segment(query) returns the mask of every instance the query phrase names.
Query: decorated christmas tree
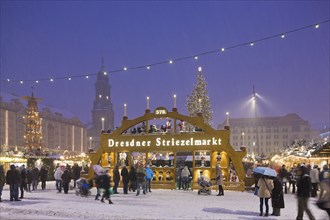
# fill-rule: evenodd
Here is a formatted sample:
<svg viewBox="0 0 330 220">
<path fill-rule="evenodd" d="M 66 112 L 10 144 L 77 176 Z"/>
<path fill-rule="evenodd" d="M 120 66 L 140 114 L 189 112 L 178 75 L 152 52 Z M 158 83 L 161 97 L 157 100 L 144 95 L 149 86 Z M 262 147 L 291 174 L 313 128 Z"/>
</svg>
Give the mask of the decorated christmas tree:
<svg viewBox="0 0 330 220">
<path fill-rule="evenodd" d="M 206 86 L 207 88 L 207 83 L 204 78 L 202 73 L 202 69 L 200 66 L 198 69 L 197 84 L 195 85 L 191 95 L 188 95 L 187 100 L 186 106 L 189 116 L 196 116 L 200 113 L 201 113 L 205 123 L 212 125 L 212 117 L 213 111 L 212 113 L 211 106 L 209 96 L 208 97 Z"/>
</svg>

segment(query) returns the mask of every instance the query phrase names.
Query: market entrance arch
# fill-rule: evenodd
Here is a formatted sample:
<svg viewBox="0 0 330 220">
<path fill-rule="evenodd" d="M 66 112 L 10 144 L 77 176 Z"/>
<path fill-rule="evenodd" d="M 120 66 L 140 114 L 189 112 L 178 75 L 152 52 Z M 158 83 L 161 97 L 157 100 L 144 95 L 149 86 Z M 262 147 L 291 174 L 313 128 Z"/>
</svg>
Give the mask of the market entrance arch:
<svg viewBox="0 0 330 220">
<path fill-rule="evenodd" d="M 198 187 L 197 180 L 201 172 L 208 178 L 215 178 L 217 163 L 221 166 L 224 178 L 224 188 L 231 189 L 244 190 L 245 173 L 242 163 L 242 159 L 246 154 L 245 147 L 237 151 L 230 144 L 230 130 L 228 126 L 223 130 L 216 130 L 204 122 L 201 116 L 192 117 L 179 114 L 175 107 L 170 113 L 165 107 L 158 107 L 152 113 L 148 108 L 143 116 L 130 120 L 124 115 L 121 126 L 111 133 L 101 133 L 100 138 L 100 147 L 94 152 L 89 153 L 91 165 L 98 164 L 110 171 L 110 175 L 112 175 L 112 170 L 117 163 L 121 169 L 124 165 L 128 167 L 135 164 L 139 161 L 145 164 L 150 164 L 155 175 L 152 184 L 152 188 L 163 188 L 174 189 L 178 187 L 179 170 L 183 168 L 176 164 L 189 165 L 192 177 L 192 182 L 191 186 L 193 189 Z M 90 168 L 87 178 L 93 178 L 94 174 L 94 170 Z M 163 121 L 162 125 L 158 124 L 159 128 L 153 123 L 156 121 Z M 236 175 L 236 179 L 232 180 L 232 175 Z M 171 124 L 170 126 L 164 124 L 166 123 Z M 190 152 L 189 155 L 183 153 Z"/>
</svg>

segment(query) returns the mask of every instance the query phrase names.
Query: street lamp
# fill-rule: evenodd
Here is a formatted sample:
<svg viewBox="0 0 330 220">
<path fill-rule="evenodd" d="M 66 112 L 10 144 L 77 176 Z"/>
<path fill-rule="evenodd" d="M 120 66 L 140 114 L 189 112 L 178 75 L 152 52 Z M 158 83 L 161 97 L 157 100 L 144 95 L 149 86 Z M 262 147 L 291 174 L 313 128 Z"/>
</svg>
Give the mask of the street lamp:
<svg viewBox="0 0 330 220">
<path fill-rule="evenodd" d="M 244 148 L 244 137 L 245 133 L 243 131 L 242 133 L 242 145 Z"/>
<path fill-rule="evenodd" d="M 256 135 L 256 139 L 255 146 L 256 144 L 257 153 L 261 153 L 259 151 L 259 144 L 258 129 L 257 111 L 257 107 L 256 103 L 257 105 L 256 101 L 257 93 L 256 95 L 254 84 L 253 87 L 253 102 L 254 106 L 255 122 Z"/>
<path fill-rule="evenodd" d="M 92 137 L 89 137 L 89 147 L 91 150 L 92 141 Z"/>
<path fill-rule="evenodd" d="M 102 129 L 104 132 L 104 119 L 105 121 L 104 117 L 101 118 L 102 122 Z"/>
</svg>

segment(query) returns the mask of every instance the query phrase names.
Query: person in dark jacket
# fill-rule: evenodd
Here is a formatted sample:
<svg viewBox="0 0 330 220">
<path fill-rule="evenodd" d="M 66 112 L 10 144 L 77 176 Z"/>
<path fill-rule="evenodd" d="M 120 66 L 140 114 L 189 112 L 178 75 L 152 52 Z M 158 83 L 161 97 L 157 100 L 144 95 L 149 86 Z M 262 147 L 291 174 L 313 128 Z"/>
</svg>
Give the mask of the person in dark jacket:
<svg viewBox="0 0 330 220">
<path fill-rule="evenodd" d="M 20 167 L 19 172 L 20 170 L 21 183 L 19 189 L 20 187 L 20 199 L 23 199 L 24 195 L 24 190 L 27 190 L 27 172 L 24 164 Z"/>
<path fill-rule="evenodd" d="M 140 188 L 144 189 L 143 190 L 143 194 L 146 194 L 145 187 L 145 179 L 146 173 L 142 162 L 138 162 L 137 167 L 136 174 L 137 172 L 137 192 L 136 196 L 138 196 L 140 193 Z"/>
<path fill-rule="evenodd" d="M 281 181 L 284 186 L 284 191 L 286 195 L 287 192 L 287 184 L 289 177 L 288 172 L 285 167 L 285 165 L 282 165 L 281 169 L 279 171 L 279 177 Z"/>
<path fill-rule="evenodd" d="M 45 190 L 46 188 L 46 183 L 48 175 L 48 171 L 45 166 L 42 166 L 40 172 L 40 178 L 41 182 L 42 190 Z"/>
<path fill-rule="evenodd" d="M 308 202 L 311 195 L 311 191 L 312 187 L 311 180 L 309 175 L 309 171 L 307 169 L 304 164 L 299 167 L 299 168 L 297 172 L 298 177 L 297 186 L 297 192 L 298 210 L 298 214 L 296 218 L 296 220 L 301 220 L 303 219 L 304 211 L 306 212 L 309 217 L 310 220 L 315 220 L 315 218 L 308 207 Z"/>
<path fill-rule="evenodd" d="M 280 209 L 283 208 L 284 208 L 284 203 L 283 190 L 283 186 L 279 178 L 278 177 L 274 177 L 276 178 L 273 180 L 274 187 L 272 191 L 271 198 L 272 202 L 273 212 L 271 215 L 278 216 L 280 216 Z"/>
<path fill-rule="evenodd" d="M 136 170 L 134 166 L 135 165 L 131 165 L 131 167 L 129 173 L 129 179 L 130 181 L 129 190 L 130 192 L 132 190 L 134 193 L 137 187 L 137 181 Z"/>
<path fill-rule="evenodd" d="M 0 164 L 0 202 L 2 202 L 2 197 L 1 199 L 2 195 L 3 188 L 5 184 L 5 182 L 6 182 L 4 169 L 2 164 Z"/>
<path fill-rule="evenodd" d="M 68 194 L 69 186 L 70 180 L 71 182 L 70 173 L 68 169 L 65 169 L 61 177 L 63 186 L 63 189 L 65 194 Z"/>
<path fill-rule="evenodd" d="M 127 169 L 125 165 L 124 165 L 121 171 L 121 172 L 123 187 L 124 194 L 128 194 L 128 188 L 129 178 L 129 174 Z"/>
<path fill-rule="evenodd" d="M 100 188 L 103 189 L 103 194 L 101 200 L 102 203 L 104 203 L 104 199 L 107 199 L 109 202 L 109 204 L 113 204 L 113 203 L 110 198 L 110 194 L 109 190 L 110 186 L 110 176 L 108 175 L 108 171 L 105 171 L 103 175 L 100 175 L 100 179 L 99 184 L 100 184 Z"/>
<path fill-rule="evenodd" d="M 18 199 L 18 189 L 21 182 L 21 179 L 19 171 L 16 168 L 14 164 L 10 165 L 10 170 L 7 171 L 6 176 L 6 181 L 9 186 L 10 190 L 10 201 L 22 201 Z"/>
<path fill-rule="evenodd" d="M 37 167 L 35 167 L 31 170 L 32 174 L 32 190 L 34 190 L 32 191 L 37 190 L 37 188 L 39 180 L 39 171 Z"/>
<path fill-rule="evenodd" d="M 114 188 L 113 186 L 114 195 L 115 194 L 119 194 L 118 191 L 118 187 L 120 180 L 119 165 L 117 164 L 113 170 Z"/>
<path fill-rule="evenodd" d="M 30 192 L 31 192 L 31 188 L 32 180 L 33 176 L 32 178 L 32 174 L 31 170 L 27 169 L 27 191 Z"/>
<path fill-rule="evenodd" d="M 77 163 L 75 163 L 72 168 L 72 177 L 74 182 L 74 186 L 72 187 L 76 188 L 76 181 L 80 178 L 80 174 L 81 170 Z"/>
</svg>

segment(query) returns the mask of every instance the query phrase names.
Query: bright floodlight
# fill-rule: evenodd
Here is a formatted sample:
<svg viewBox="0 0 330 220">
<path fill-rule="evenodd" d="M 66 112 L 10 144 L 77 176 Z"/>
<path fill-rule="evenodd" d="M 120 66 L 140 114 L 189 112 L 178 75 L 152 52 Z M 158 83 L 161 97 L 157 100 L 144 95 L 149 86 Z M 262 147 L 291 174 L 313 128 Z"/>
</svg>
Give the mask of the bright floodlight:
<svg viewBox="0 0 330 220">
<path fill-rule="evenodd" d="M 225 52 L 225 48 L 221 48 L 222 53 L 224 50 Z"/>
<path fill-rule="evenodd" d="M 202 72 L 202 67 L 200 67 L 202 66 L 198 67 L 198 71 L 201 72 Z"/>
<path fill-rule="evenodd" d="M 171 64 L 174 62 L 171 60 L 168 62 Z"/>
<path fill-rule="evenodd" d="M 285 38 L 285 35 L 283 34 L 282 33 L 281 38 Z"/>
<path fill-rule="evenodd" d="M 319 24 L 317 24 L 316 23 L 315 28 L 319 28 Z"/>
</svg>

